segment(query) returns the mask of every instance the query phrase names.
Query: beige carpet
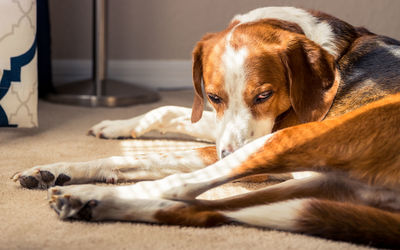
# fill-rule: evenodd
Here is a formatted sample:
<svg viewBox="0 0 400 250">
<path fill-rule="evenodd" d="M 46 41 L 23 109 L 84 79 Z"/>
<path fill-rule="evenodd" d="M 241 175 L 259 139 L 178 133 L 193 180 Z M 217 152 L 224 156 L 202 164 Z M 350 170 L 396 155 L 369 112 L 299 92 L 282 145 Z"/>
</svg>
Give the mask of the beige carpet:
<svg viewBox="0 0 400 250">
<path fill-rule="evenodd" d="M 129 118 L 161 105 L 191 105 L 192 93 L 188 91 L 162 92 L 163 100 L 155 104 L 113 109 L 101 108 L 88 108 L 58 105 L 41 101 L 39 105 L 40 129 L 0 129 L 0 249 L 354 249 L 362 247 L 350 244 L 283 232 L 233 225 L 211 228 L 194 228 L 122 222 L 91 223 L 76 221 L 61 221 L 49 207 L 46 200 L 46 191 L 24 189 L 9 179 L 13 173 L 35 165 L 63 161 L 81 161 L 116 155 L 127 155 L 140 151 L 168 151 L 203 145 L 197 142 L 156 140 L 103 140 L 84 135 L 90 126 L 104 119 L 114 119 Z M 212 198 L 222 197 L 253 188 L 242 184 L 229 184 L 205 194 L 203 197 Z"/>
</svg>

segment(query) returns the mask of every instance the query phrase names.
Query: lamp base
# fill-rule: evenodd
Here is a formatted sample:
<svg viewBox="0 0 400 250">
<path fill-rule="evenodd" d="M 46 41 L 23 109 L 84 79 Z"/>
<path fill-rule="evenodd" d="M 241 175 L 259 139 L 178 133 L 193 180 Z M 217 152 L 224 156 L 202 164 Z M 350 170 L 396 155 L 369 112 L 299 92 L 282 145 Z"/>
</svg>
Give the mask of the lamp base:
<svg viewBox="0 0 400 250">
<path fill-rule="evenodd" d="M 160 99 L 160 95 L 154 90 L 144 87 L 118 81 L 105 79 L 102 83 L 104 87 L 102 96 L 97 96 L 94 91 L 93 86 L 95 86 L 93 80 L 85 80 L 62 85 L 55 88 L 57 92 L 46 95 L 44 99 L 51 102 L 63 104 L 94 107 L 116 107 L 147 103 L 158 101 Z"/>
</svg>

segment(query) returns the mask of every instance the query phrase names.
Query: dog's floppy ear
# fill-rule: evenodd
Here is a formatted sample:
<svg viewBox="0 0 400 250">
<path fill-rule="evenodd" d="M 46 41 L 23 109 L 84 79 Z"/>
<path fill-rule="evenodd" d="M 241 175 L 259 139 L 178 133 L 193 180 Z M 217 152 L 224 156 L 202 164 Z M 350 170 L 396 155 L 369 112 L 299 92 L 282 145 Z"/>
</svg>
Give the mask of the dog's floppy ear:
<svg viewBox="0 0 400 250">
<path fill-rule="evenodd" d="M 192 56 L 192 72 L 193 82 L 195 93 L 192 108 L 191 122 L 194 123 L 200 120 L 202 116 L 202 114 L 204 107 L 204 100 L 202 90 L 202 73 L 203 75 L 202 65 L 203 41 L 199 41 L 196 45 L 193 51 Z"/>
<path fill-rule="evenodd" d="M 283 58 L 284 64 L 286 64 L 289 86 L 290 98 L 292 106 L 300 122 L 304 123 L 314 121 L 320 121 L 325 117 L 331 106 L 337 91 L 338 81 L 335 81 L 335 64 L 334 57 L 315 43 L 307 39 L 297 39 L 290 43 Z"/>
<path fill-rule="evenodd" d="M 192 111 L 191 122 L 194 123 L 201 119 L 204 107 L 204 100 L 202 90 L 203 68 L 203 63 L 202 59 L 203 57 L 203 53 L 204 43 L 215 35 L 214 33 L 209 33 L 204 36 L 196 45 L 193 51 L 192 56 L 192 70 L 193 82 L 195 93 L 194 99 L 192 107 Z"/>
</svg>

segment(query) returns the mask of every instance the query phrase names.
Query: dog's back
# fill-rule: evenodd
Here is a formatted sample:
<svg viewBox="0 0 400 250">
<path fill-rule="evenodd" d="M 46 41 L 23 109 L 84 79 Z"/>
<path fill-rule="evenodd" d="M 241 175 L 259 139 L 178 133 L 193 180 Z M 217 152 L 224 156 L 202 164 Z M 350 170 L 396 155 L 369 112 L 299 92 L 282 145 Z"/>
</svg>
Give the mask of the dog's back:
<svg viewBox="0 0 400 250">
<path fill-rule="evenodd" d="M 340 115 L 376 100 L 380 99 L 386 95 L 400 92 L 400 42 L 390 38 L 373 34 L 363 30 L 359 37 L 353 42 L 351 46 L 338 62 L 338 66 L 341 74 L 341 81 L 333 104 L 327 117 L 332 117 Z"/>
</svg>

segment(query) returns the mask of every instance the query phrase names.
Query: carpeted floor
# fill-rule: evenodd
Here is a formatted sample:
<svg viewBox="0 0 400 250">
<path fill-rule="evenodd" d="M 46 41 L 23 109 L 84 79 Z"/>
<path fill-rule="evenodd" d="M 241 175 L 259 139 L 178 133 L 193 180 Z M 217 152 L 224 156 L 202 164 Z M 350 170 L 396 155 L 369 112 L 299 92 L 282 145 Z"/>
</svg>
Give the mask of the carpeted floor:
<svg viewBox="0 0 400 250">
<path fill-rule="evenodd" d="M 116 119 L 129 118 L 162 105 L 176 105 L 191 106 L 192 91 L 171 91 L 162 93 L 163 100 L 154 104 L 112 109 L 102 108 L 88 108 L 59 105 L 39 101 L 39 129 L 0 129 L 0 249 L 195 249 L 358 249 L 364 248 L 356 245 L 283 232 L 233 225 L 229 225 L 213 228 L 194 228 L 122 222 L 91 223 L 76 221 L 61 221 L 49 207 L 46 198 L 46 191 L 24 189 L 9 179 L 16 172 L 36 165 L 62 161 L 83 161 L 115 155 L 128 155 L 135 152 L 158 151 L 169 151 L 204 145 L 200 142 L 157 140 L 103 140 L 85 135 L 87 130 L 93 125 L 104 119 Z M 204 197 L 213 199 L 253 189 L 254 185 L 236 183 L 222 186 L 203 195 Z"/>
</svg>

